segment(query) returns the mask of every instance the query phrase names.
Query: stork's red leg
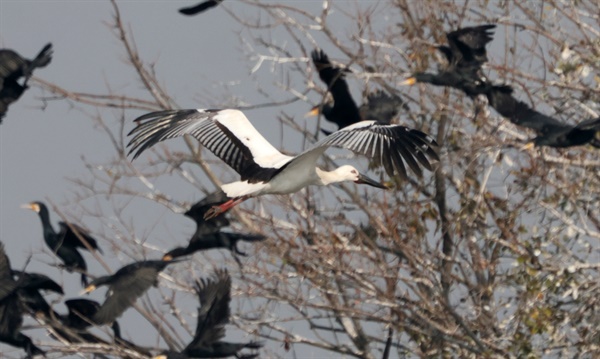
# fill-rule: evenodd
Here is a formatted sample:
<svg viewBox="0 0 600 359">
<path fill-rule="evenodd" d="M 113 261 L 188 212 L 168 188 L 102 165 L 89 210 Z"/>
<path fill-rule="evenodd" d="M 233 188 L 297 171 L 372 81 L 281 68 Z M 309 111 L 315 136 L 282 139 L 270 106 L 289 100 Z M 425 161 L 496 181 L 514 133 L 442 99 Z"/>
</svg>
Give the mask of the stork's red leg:
<svg viewBox="0 0 600 359">
<path fill-rule="evenodd" d="M 208 220 L 213 218 L 223 213 L 242 202 L 249 198 L 249 196 L 243 196 L 241 197 L 237 197 L 230 200 L 220 205 L 211 207 L 204 215 L 204 220 Z"/>
</svg>

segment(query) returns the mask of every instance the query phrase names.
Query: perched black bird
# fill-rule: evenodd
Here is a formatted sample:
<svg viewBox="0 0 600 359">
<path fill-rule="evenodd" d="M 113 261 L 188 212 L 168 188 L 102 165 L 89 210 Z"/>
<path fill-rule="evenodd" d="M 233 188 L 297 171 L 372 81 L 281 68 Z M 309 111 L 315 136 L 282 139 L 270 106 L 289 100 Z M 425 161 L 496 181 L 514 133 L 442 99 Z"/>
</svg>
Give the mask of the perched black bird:
<svg viewBox="0 0 600 359">
<path fill-rule="evenodd" d="M 171 250 L 163 256 L 162 260 L 169 261 L 175 258 L 191 254 L 197 251 L 218 248 L 227 248 L 235 254 L 246 255 L 237 248 L 237 243 L 241 240 L 251 242 L 260 241 L 266 239 L 263 235 L 258 235 L 224 232 L 219 231 L 221 228 L 229 225 L 229 220 L 224 216 L 219 216 L 209 220 L 205 220 L 204 217 L 213 206 L 226 202 L 228 198 L 223 191 L 218 191 L 209 195 L 202 200 L 193 205 L 184 215 L 192 219 L 196 222 L 196 230 L 187 247 L 178 247 Z"/>
<path fill-rule="evenodd" d="M 208 9 L 216 6 L 223 2 L 225 0 L 208 0 L 191 7 L 188 7 L 179 9 L 179 13 L 190 16 L 193 15 L 203 12 Z"/>
<path fill-rule="evenodd" d="M 19 290 L 29 284 L 26 278 L 21 277 L 19 281 L 15 281 L 10 265 L 9 259 L 5 252 L 3 243 L 0 242 L 0 341 L 16 347 L 24 349 L 29 359 L 34 355 L 45 355 L 44 351 L 34 345 L 30 338 L 20 332 L 20 329 L 22 324 L 23 306 L 19 297 Z"/>
<path fill-rule="evenodd" d="M 463 28 L 446 34 L 449 46 L 440 46 L 436 48 L 445 56 L 447 62 L 447 66 L 436 74 L 432 73 L 416 73 L 410 78 L 403 82 L 401 85 L 412 85 L 418 82 L 425 83 L 429 83 L 438 86 L 443 86 L 452 87 L 461 90 L 470 97 L 474 97 L 485 92 L 490 86 L 481 72 L 481 67 L 487 60 L 486 45 L 492 40 L 493 30 L 497 25 L 487 25 Z"/>
<path fill-rule="evenodd" d="M 103 276 L 95 279 L 84 289 L 84 293 L 88 293 L 103 285 L 109 286 L 106 300 L 92 317 L 94 323 L 100 325 L 112 323 L 128 308 L 153 285 L 156 286 L 159 273 L 169 264 L 176 261 L 148 260 L 150 261 L 141 261 L 132 263 L 121 268 L 113 275 Z"/>
<path fill-rule="evenodd" d="M 315 50 L 311 53 L 313 62 L 319 73 L 320 78 L 327 86 L 333 98 L 333 105 L 326 103 L 316 106 L 306 115 L 309 116 L 315 116 L 322 113 L 325 119 L 338 125 L 338 130 L 358 122 L 370 120 L 376 121 L 382 124 L 389 124 L 394 117 L 398 115 L 400 108 L 406 106 L 400 97 L 389 95 L 381 91 L 376 92 L 369 95 L 366 102 L 358 108 L 350 93 L 347 83 L 344 78 L 344 72 L 348 72 L 333 65 L 326 54 L 321 50 Z M 331 132 L 322 130 L 328 136 Z"/>
<path fill-rule="evenodd" d="M 515 99 L 512 94 L 513 90 L 510 86 L 495 86 L 487 94 L 489 104 L 500 114 L 508 119 L 516 125 L 532 129 L 537 133 L 537 137 L 530 142 L 530 145 L 557 147 L 568 147 L 589 144 L 600 149 L 600 140 L 596 138 L 596 134 L 600 129 L 600 117 L 586 120 L 576 125 L 572 125 L 565 123 L 536 111 L 523 102 Z"/>
<path fill-rule="evenodd" d="M 196 281 L 196 292 L 200 301 L 200 306 L 198 310 L 198 314 L 196 331 L 193 339 L 181 352 L 167 351 L 154 358 L 157 359 L 215 358 L 234 357 L 248 359 L 257 357 L 259 354 L 243 354 L 239 353 L 243 348 L 258 349 L 262 347 L 261 343 L 252 341 L 245 343 L 233 343 L 221 341 L 225 334 L 225 324 L 229 323 L 231 292 L 231 279 L 226 270 L 217 270 L 213 278 Z"/>
<path fill-rule="evenodd" d="M 30 209 L 38 213 L 42 222 L 44 240 L 53 253 L 62 260 L 67 270 L 71 271 L 74 270 L 81 272 L 81 281 L 84 286 L 88 285 L 86 276 L 87 266 L 84 259 L 77 249 L 78 248 L 87 249 L 91 248 L 103 253 L 99 247 L 96 240 L 89 235 L 89 232 L 79 226 L 72 223 L 59 222 L 60 230 L 57 234 L 50 222 L 49 212 L 46 206 L 41 202 L 34 202 L 22 206 L 23 208 Z M 82 242 L 83 239 L 86 243 Z"/>
<path fill-rule="evenodd" d="M 29 60 L 22 57 L 14 51 L 9 49 L 0 49 L 0 124 L 8 109 L 8 106 L 20 98 L 24 91 L 28 88 L 27 83 L 34 69 L 40 67 L 44 67 L 50 63 L 52 54 L 52 45 L 49 43 L 43 48 L 33 60 Z M 24 78 L 22 85 L 17 81 L 21 78 Z"/>
</svg>

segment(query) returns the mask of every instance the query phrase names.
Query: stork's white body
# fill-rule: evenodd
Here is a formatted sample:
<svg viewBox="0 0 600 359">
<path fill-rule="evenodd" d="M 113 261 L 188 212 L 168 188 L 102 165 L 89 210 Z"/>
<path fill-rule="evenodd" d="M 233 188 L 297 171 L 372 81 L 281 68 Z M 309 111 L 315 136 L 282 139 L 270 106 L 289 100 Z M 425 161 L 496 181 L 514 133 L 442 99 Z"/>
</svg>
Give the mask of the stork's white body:
<svg viewBox="0 0 600 359">
<path fill-rule="evenodd" d="M 328 147 L 340 147 L 369 156 L 373 161 L 384 166 L 388 174 L 406 177 L 405 162 L 417 175 L 421 175 L 420 164 L 431 170 L 431 166 L 428 157 L 437 160 L 436 143 L 432 138 L 422 132 L 397 125 L 382 125 L 372 121 L 363 121 L 339 130 L 317 143 L 313 147 L 294 157 L 285 155 L 273 147 L 252 125 L 240 110 L 180 110 L 156 112 L 139 117 L 136 121 L 138 125 L 129 135 L 135 134 L 128 146 L 132 147 L 131 152 L 136 151 L 134 158 L 147 148 L 163 140 L 189 134 L 193 136 L 212 152 L 223 160 L 241 175 L 242 180 L 223 185 L 222 189 L 228 197 L 241 200 L 266 194 L 283 194 L 294 193 L 309 185 L 325 185 L 346 181 L 369 184 L 381 188 L 386 187 L 362 175 L 351 165 L 344 165 L 332 171 L 326 171 L 317 167 L 317 161 Z"/>
</svg>

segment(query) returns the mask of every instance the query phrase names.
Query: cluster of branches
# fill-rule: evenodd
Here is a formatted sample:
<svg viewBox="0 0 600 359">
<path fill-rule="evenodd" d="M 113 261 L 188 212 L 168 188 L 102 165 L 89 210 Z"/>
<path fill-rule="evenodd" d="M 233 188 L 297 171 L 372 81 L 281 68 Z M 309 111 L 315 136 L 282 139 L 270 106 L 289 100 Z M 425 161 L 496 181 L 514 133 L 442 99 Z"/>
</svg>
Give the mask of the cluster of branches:
<svg viewBox="0 0 600 359">
<path fill-rule="evenodd" d="M 407 98 L 410 108 L 397 121 L 433 134 L 443 150 L 437 173 L 409 183 L 396 183 L 396 189 L 379 195 L 353 186 L 308 190 L 291 196 L 259 198 L 232 212 L 240 228 L 265 235 L 270 239 L 247 250 L 250 255 L 232 275 L 241 306 L 235 321 L 241 329 L 266 338 L 265 357 L 289 356 L 286 351 L 322 350 L 334 355 L 363 358 L 412 357 L 541 357 L 547 355 L 600 355 L 599 309 L 600 185 L 598 150 L 581 147 L 567 150 L 540 148 L 523 151 L 520 144 L 531 136 L 489 110 L 478 111 L 472 100 L 454 90 L 423 85 L 404 91 L 395 86 L 410 73 L 434 66 L 435 45 L 444 42 L 445 32 L 464 26 L 488 23 L 498 24 L 493 47 L 488 52 L 490 78 L 505 79 L 527 95 L 533 106 L 549 107 L 573 124 L 598 112 L 600 64 L 599 3 L 592 1 L 505 2 L 496 6 L 486 1 L 396 1 L 347 6 L 346 2 L 324 1 L 319 13 L 307 12 L 299 3 L 246 1 L 220 5 L 243 29 L 250 74 L 268 65 L 273 70 L 257 81 L 260 93 L 288 93 L 288 98 L 265 95 L 265 104 L 255 104 L 279 111 L 278 119 L 284 129 L 312 142 L 319 129 L 306 130 L 302 116 L 287 114 L 286 103 L 305 103 L 307 109 L 322 101 L 327 89 L 319 84 L 309 56 L 311 49 L 322 48 L 353 71 L 348 76 L 351 85 L 366 91 L 377 87 Z M 186 137 L 187 150 L 173 152 L 154 150 L 151 161 L 131 164 L 124 154 L 125 132 L 131 109 L 154 110 L 176 106 L 149 62 L 141 58 L 115 3 L 114 31 L 123 44 L 133 71 L 148 92 L 144 99 L 123 94 L 85 94 L 63 89 L 57 84 L 42 83 L 50 91 L 77 105 L 123 109 L 119 129 L 103 114 L 94 119 L 104 129 L 115 150 L 115 159 L 106 163 L 88 163 L 89 177 L 77 179 L 79 200 L 109 195 L 147 198 L 180 213 L 184 206 L 152 182 L 165 173 L 176 173 L 182 181 L 205 193 L 218 186 L 225 170 Z M 133 234 L 146 229 L 132 228 L 122 213 L 128 202 L 113 210 L 125 231 L 107 231 L 106 236 L 118 248 L 134 255 L 142 246 Z M 206 264 L 214 265 L 216 260 L 198 253 L 180 274 L 199 276 Z M 257 18 L 240 16 L 239 6 L 256 10 Z M 173 276 L 174 292 L 187 285 Z M 181 320 L 177 314 L 160 320 Z M 164 288 L 163 300 L 173 294 Z"/>
</svg>

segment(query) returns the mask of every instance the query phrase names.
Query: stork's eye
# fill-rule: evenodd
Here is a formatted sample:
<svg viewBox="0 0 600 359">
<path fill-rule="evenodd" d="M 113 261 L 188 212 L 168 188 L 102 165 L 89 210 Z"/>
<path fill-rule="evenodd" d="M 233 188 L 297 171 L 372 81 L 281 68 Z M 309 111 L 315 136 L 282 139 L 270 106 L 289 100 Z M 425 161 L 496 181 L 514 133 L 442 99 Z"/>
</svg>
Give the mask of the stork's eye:
<svg viewBox="0 0 600 359">
<path fill-rule="evenodd" d="M 358 173 L 357 170 L 353 169 L 354 170 L 351 170 L 352 175 L 353 174 L 357 174 Z"/>
</svg>

